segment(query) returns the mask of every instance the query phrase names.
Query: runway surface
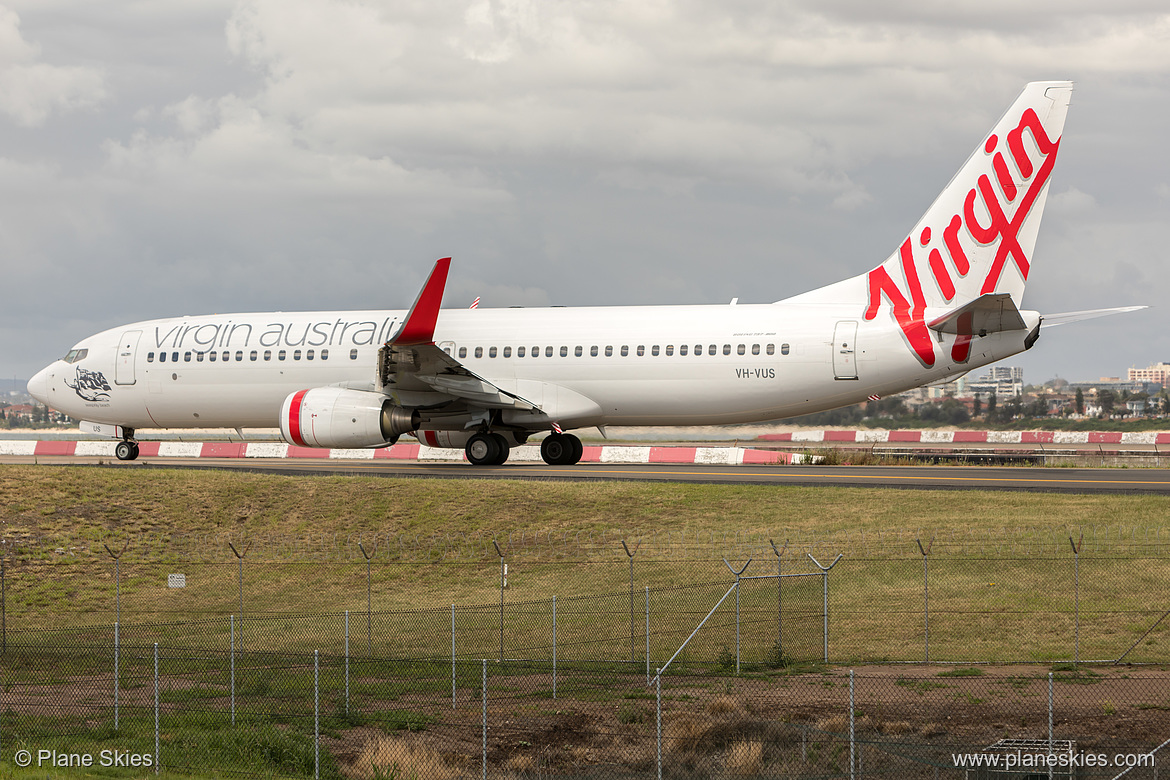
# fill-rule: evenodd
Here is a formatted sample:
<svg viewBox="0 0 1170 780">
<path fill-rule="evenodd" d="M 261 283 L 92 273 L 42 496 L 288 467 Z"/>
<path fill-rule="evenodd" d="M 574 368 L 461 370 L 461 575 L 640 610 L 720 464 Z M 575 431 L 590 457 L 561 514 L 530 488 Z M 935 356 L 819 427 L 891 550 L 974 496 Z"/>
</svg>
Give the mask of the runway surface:
<svg viewBox="0 0 1170 780">
<path fill-rule="evenodd" d="M 314 475 L 332 474 L 455 479 L 506 479 L 588 481 L 621 480 L 723 484 L 829 486 L 964 490 L 1005 490 L 1072 493 L 1170 494 L 1170 469 L 1101 469 L 1018 467 L 908 466 L 713 466 L 646 464 L 579 464 L 575 466 L 550 466 L 538 463 L 521 463 L 492 467 L 476 467 L 463 463 L 429 463 L 384 461 L 256 459 L 211 459 L 149 458 L 132 463 L 104 462 L 107 468 L 169 468 L 235 470 L 266 473 Z M 78 465 L 98 463 L 98 459 L 71 457 L 41 458 L 37 462 L 46 465 Z M 32 458 L 4 457 L 0 462 L 32 462 Z"/>
</svg>

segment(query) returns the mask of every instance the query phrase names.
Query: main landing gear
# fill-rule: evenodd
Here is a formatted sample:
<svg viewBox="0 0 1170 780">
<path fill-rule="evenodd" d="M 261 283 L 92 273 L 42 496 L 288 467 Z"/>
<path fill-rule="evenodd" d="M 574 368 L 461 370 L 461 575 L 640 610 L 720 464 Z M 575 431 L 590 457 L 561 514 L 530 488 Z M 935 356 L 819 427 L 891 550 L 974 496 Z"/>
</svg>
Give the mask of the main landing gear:
<svg viewBox="0 0 1170 780">
<path fill-rule="evenodd" d="M 571 434 L 553 433 L 546 437 L 541 444 L 541 457 L 548 465 L 572 465 L 577 463 L 581 460 L 583 453 L 583 446 L 579 438 Z"/>
<path fill-rule="evenodd" d="M 501 465 L 506 462 L 510 453 L 510 447 L 505 437 L 498 433 L 479 433 L 472 436 L 466 444 L 465 451 L 468 461 L 474 465 Z"/>
</svg>

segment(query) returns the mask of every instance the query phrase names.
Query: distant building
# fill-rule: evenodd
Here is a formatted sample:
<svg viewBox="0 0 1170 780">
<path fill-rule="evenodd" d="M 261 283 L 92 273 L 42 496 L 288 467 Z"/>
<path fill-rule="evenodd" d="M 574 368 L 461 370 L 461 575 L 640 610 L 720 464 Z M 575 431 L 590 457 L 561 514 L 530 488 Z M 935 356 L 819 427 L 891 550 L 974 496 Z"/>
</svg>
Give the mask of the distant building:
<svg viewBox="0 0 1170 780">
<path fill-rule="evenodd" d="M 1170 381 L 1170 363 L 1160 362 L 1141 369 L 1135 368 L 1128 369 L 1127 374 L 1127 379 L 1131 382 L 1155 383 L 1163 387 L 1167 386 Z"/>
</svg>

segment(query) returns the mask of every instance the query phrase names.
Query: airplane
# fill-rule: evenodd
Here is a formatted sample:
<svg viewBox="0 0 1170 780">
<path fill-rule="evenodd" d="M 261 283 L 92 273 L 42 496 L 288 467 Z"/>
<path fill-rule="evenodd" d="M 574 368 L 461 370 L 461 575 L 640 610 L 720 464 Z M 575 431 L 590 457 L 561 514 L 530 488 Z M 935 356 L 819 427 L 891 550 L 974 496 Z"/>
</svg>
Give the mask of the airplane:
<svg viewBox="0 0 1170 780">
<path fill-rule="evenodd" d="M 1042 327 L 1143 308 L 1135 306 L 1045 316 L 1020 307 L 1073 87 L 1071 82 L 1030 82 L 888 259 L 861 275 L 769 304 L 441 309 L 451 258 L 439 259 L 409 311 L 332 311 L 191 316 L 136 322 L 85 338 L 28 382 L 34 398 L 81 421 L 86 432 L 120 439 L 114 454 L 122 461 L 138 457 L 138 428 L 276 428 L 291 446 L 318 448 L 380 448 L 407 434 L 432 447 L 462 448 L 472 465 L 503 464 L 512 448 L 543 432 L 540 454 L 549 465 L 575 465 L 582 457 L 582 442 L 570 430 L 618 425 L 661 426 L 736 424 L 775 420 L 848 405 L 947 380 L 1029 349 L 1036 343 Z"/>
</svg>

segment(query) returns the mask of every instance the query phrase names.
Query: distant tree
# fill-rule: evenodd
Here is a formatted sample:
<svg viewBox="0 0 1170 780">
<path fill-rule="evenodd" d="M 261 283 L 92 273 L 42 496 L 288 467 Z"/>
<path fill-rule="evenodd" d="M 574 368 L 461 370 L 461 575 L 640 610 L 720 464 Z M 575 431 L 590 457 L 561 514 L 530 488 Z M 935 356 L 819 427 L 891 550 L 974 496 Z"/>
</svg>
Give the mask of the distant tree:
<svg viewBox="0 0 1170 780">
<path fill-rule="evenodd" d="M 979 393 L 975 393 L 972 406 L 972 417 L 979 417 L 982 412 L 982 402 Z"/>
<path fill-rule="evenodd" d="M 1116 395 L 1110 390 L 1105 389 L 1098 392 L 1098 402 L 1103 411 L 1107 414 L 1112 414 L 1117 400 Z"/>
<path fill-rule="evenodd" d="M 1082 388 L 1077 388 L 1075 395 L 1075 410 L 1078 415 L 1084 414 L 1084 397 Z"/>
<path fill-rule="evenodd" d="M 997 405 L 997 395 L 995 391 L 992 391 L 989 395 L 987 405 L 987 413 L 989 418 L 996 413 Z"/>
</svg>

